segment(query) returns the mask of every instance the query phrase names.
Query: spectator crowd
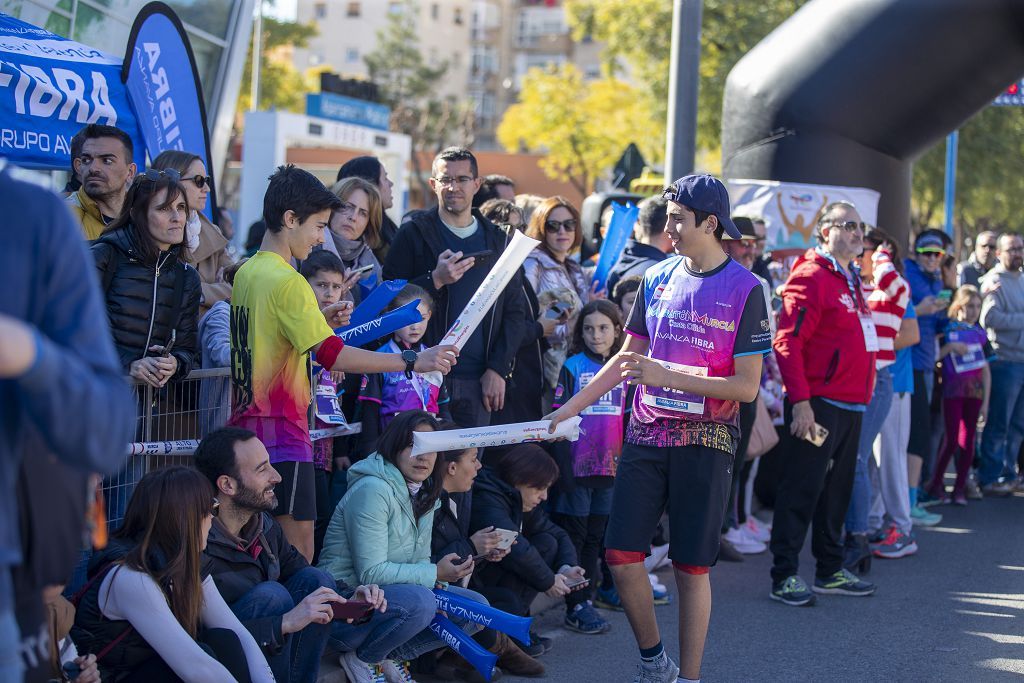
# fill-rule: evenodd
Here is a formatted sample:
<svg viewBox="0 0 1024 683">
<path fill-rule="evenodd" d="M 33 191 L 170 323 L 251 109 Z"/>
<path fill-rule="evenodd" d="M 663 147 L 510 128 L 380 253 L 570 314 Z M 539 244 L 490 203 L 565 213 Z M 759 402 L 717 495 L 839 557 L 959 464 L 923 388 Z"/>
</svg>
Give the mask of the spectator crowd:
<svg viewBox="0 0 1024 683">
<path fill-rule="evenodd" d="M 635 682 L 698 681 L 711 608 L 709 568 L 770 551 L 769 599 L 791 606 L 873 594 L 872 561 L 905 559 L 919 551 L 915 527 L 939 525 L 943 507 L 1024 492 L 1024 241 L 1016 234 L 980 233 L 966 262 L 945 232 L 928 228 L 912 236 L 910 250 L 844 200 L 826 205 L 816 219 L 816 246 L 795 257 L 766 253 L 766 223 L 757 216 L 732 216 L 724 184 L 709 175 L 684 176 L 640 203 L 631 236 L 603 286 L 579 254 L 591 233 L 570 199 L 516 194 L 513 178 L 482 174 L 469 149 L 445 148 L 433 161 L 429 183 L 437 204 L 392 221 L 392 183 L 379 159 L 363 156 L 343 164 L 331 188 L 301 168 L 283 165 L 268 180 L 262 220 L 251 227 L 245 255 L 233 251 L 231 218 L 208 210 L 211 175 L 198 154 L 169 150 L 138 170 L 129 136 L 115 128 L 91 123 L 73 141 L 71 179 L 63 200 L 0 169 L 0 201 L 10 207 L 0 268 L 8 294 L 0 304 L 0 501 L 0 680 L 316 682 L 324 655 L 335 656 L 351 682 L 412 681 L 420 673 L 448 680 L 484 680 L 432 630 L 438 590 L 527 617 L 541 594 L 564 605 L 564 628 L 598 638 L 608 633 L 607 611 L 626 611 L 640 653 Z M 412 454 L 415 434 L 551 419 L 552 427 L 578 414 L 585 439 Z M 197 449 L 174 466 L 148 467 L 146 456 L 125 457 L 125 443 L 146 441 L 135 418 L 192 411 Z M 461 348 L 441 343 L 518 231 L 537 243 Z M 526 640 L 449 615 L 506 673 L 540 677 L 553 640 L 533 630 Z M 413 311 L 416 319 L 371 342 L 349 345 L 339 335 L 362 303 L 390 288 L 390 299 L 371 317 Z M 680 608 L 678 664 L 662 643 L 654 610 L 675 600 Z M 190 398 L 168 391 L 196 370 L 217 370 Z M 799 560 L 809 529 L 815 568 L 801 573 Z M 676 589 L 672 597 L 654 571 L 672 565 Z"/>
</svg>

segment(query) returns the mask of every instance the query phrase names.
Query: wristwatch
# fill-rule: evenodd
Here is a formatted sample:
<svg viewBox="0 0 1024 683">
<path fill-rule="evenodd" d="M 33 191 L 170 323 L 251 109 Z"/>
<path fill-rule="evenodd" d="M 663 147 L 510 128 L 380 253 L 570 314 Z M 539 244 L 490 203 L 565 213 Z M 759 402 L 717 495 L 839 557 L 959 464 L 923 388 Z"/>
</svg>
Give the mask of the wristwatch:
<svg viewBox="0 0 1024 683">
<path fill-rule="evenodd" d="M 412 379 L 414 367 L 418 356 L 417 352 L 410 349 L 402 351 L 401 356 L 406 365 L 405 372 L 407 379 Z"/>
</svg>

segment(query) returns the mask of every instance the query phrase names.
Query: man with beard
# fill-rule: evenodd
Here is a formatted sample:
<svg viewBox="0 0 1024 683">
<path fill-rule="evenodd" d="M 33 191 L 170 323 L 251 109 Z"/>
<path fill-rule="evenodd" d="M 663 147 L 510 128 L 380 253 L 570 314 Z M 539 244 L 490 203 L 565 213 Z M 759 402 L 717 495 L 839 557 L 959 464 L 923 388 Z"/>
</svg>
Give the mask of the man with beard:
<svg viewBox="0 0 1024 683">
<path fill-rule="evenodd" d="M 986 494 L 999 496 L 1007 495 L 1020 488 L 1016 475 L 1016 461 L 1024 436 L 1024 345 L 1021 334 L 1024 329 L 1024 276 L 1021 271 L 1024 261 L 1024 241 L 1019 235 L 1003 234 L 997 240 L 997 264 L 981 280 L 982 290 L 990 292 L 984 299 L 980 320 L 998 357 L 991 364 L 992 383 L 989 413 L 983 434 L 980 455 L 979 483 Z"/>
<path fill-rule="evenodd" d="M 353 591 L 337 584 L 331 576 L 309 565 L 301 553 L 286 540 L 282 529 L 271 514 L 277 504 L 274 488 L 282 480 L 271 464 L 267 450 L 252 431 L 229 426 L 212 432 L 204 438 L 195 454 L 195 465 L 213 484 L 219 508 L 208 536 L 204 565 L 231 609 L 260 645 L 279 683 L 315 683 L 321 658 L 331 632 L 333 617 L 332 603 L 347 602 L 339 593 L 373 604 L 381 612 L 387 605 L 378 586 L 360 586 Z M 372 621 L 365 626 L 341 625 L 350 628 L 364 628 L 370 633 Z"/>
<path fill-rule="evenodd" d="M 98 238 L 108 224 L 120 214 L 127 188 L 136 174 L 136 166 L 133 162 L 133 144 L 129 135 L 116 127 L 91 123 L 76 135 L 83 137 L 81 151 L 72 161 L 75 174 L 82 183 L 81 187 L 66 200 L 81 223 L 85 239 L 92 240 Z"/>
<path fill-rule="evenodd" d="M 402 279 L 426 289 L 435 302 L 435 314 L 430 317 L 424 342 L 431 344 L 439 342 L 461 313 L 495 264 L 509 239 L 505 233 L 473 208 L 472 202 L 481 185 L 476 157 L 466 148 L 451 147 L 443 150 L 433 159 L 430 185 L 438 200 L 438 206 L 430 210 L 417 212 L 400 227 L 383 266 L 384 280 Z M 468 339 L 449 378 L 450 409 L 453 420 L 463 427 L 489 426 L 492 413 L 504 408 L 506 384 L 527 325 L 526 303 L 519 270 L 499 296 L 480 326 Z"/>
</svg>

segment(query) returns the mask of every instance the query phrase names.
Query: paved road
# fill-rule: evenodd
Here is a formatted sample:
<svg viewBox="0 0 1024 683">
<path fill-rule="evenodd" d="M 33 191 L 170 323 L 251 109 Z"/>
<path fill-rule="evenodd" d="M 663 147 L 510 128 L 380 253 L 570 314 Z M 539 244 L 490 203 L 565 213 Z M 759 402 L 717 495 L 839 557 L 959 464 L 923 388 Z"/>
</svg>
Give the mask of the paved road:
<svg viewBox="0 0 1024 683">
<path fill-rule="evenodd" d="M 894 561 L 876 560 L 868 578 L 880 585 L 876 596 L 868 598 L 821 596 L 816 607 L 792 608 L 768 600 L 769 555 L 750 557 L 743 564 L 721 564 L 712 571 L 714 608 L 703 671 L 704 681 L 988 681 L 1021 680 L 1024 668 L 1024 494 L 1013 498 L 975 502 L 966 508 L 932 508 L 946 515 L 941 526 L 918 532 L 920 551 L 915 557 Z M 540 630 L 555 639 L 555 649 L 543 657 L 550 682 L 631 682 L 637 654 L 626 620 L 621 613 L 606 613 L 613 625 L 611 633 L 600 636 L 582 636 L 560 629 L 562 610 L 556 608 L 539 617 Z M 658 607 L 664 641 L 671 654 L 677 652 L 675 606 Z M 806 554 L 801 569 L 805 578 L 813 578 L 813 561 Z M 526 681 L 505 676 L 505 682 Z"/>
</svg>

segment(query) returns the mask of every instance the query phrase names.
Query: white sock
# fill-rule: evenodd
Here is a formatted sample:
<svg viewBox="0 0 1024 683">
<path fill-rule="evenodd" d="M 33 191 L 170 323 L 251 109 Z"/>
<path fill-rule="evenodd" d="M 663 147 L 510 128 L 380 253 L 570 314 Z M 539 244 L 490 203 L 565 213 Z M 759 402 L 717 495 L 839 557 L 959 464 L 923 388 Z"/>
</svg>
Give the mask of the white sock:
<svg viewBox="0 0 1024 683">
<path fill-rule="evenodd" d="M 677 683 L 700 683 L 700 679 L 687 679 L 680 676 L 680 677 L 677 678 Z"/>
</svg>

